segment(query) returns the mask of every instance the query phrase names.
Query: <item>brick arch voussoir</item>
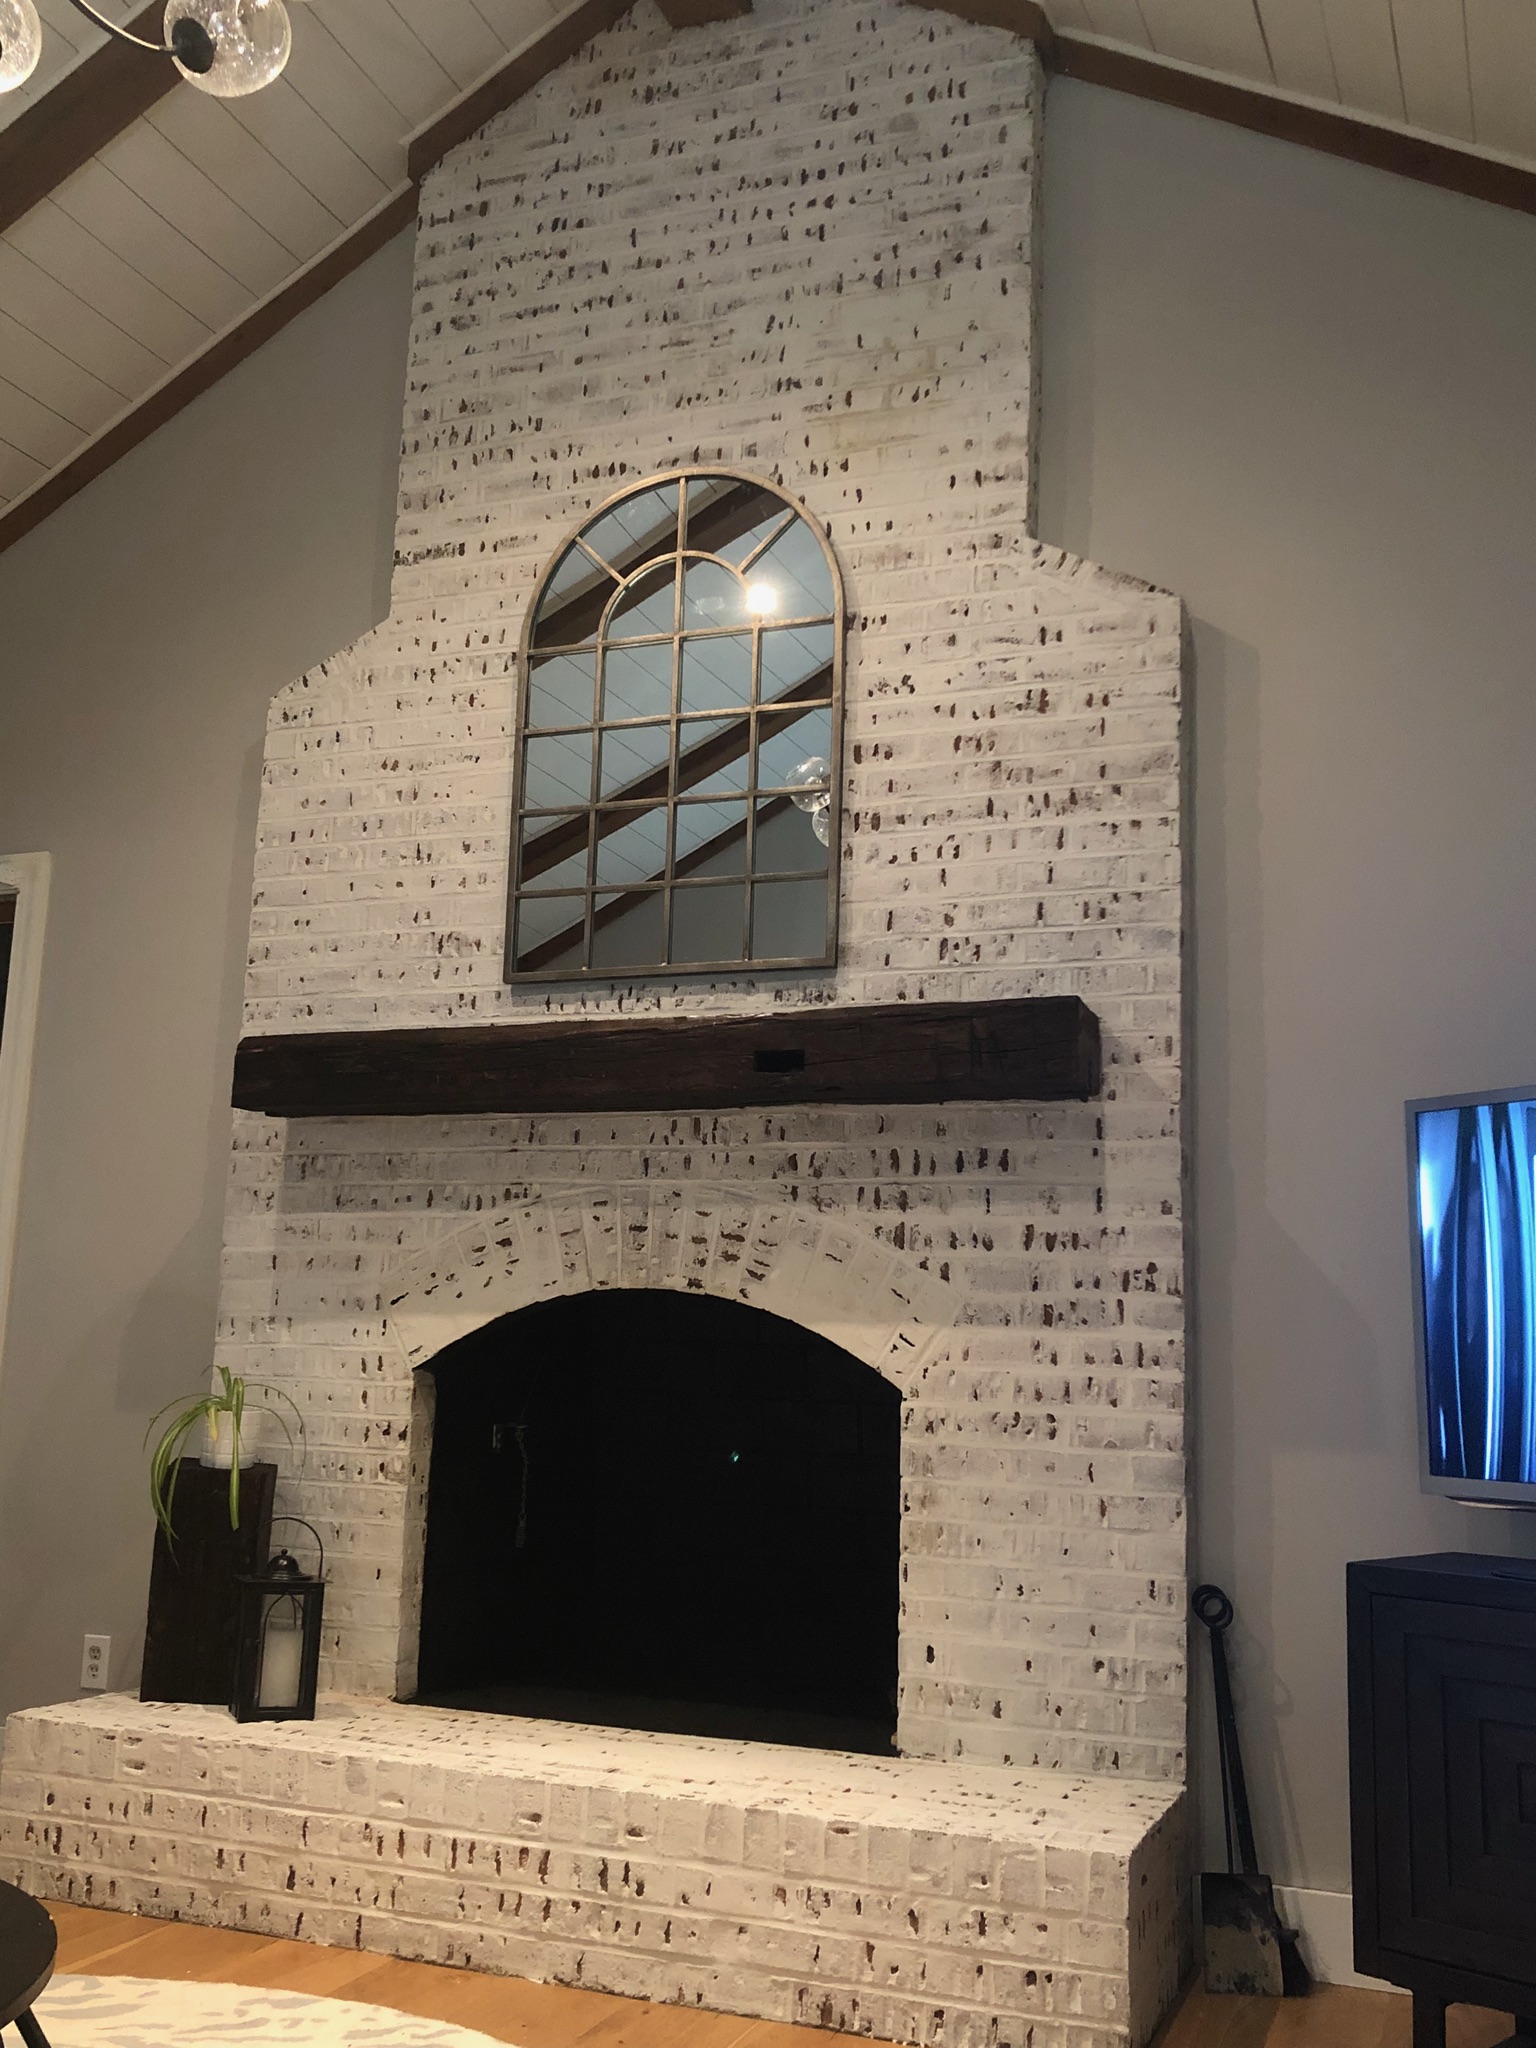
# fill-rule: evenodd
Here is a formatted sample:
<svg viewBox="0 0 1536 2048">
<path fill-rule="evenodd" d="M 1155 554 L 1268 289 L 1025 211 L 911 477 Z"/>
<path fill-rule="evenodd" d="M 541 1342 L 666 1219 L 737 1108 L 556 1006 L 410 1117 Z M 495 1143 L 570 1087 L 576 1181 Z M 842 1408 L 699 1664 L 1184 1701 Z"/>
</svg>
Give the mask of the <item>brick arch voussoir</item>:
<svg viewBox="0 0 1536 2048">
<path fill-rule="evenodd" d="M 908 1391 L 955 1326 L 959 1305 L 951 1285 L 928 1272 L 915 1257 L 881 1239 L 863 1217 L 759 1199 L 738 1188 L 672 1186 L 601 1194 L 583 1190 L 552 1193 L 475 1217 L 396 1269 L 386 1293 L 387 1326 L 404 1364 L 412 1371 L 452 1343 L 488 1323 L 539 1301 L 605 1288 L 664 1288 L 736 1300 L 791 1320 L 834 1342 Z"/>
</svg>

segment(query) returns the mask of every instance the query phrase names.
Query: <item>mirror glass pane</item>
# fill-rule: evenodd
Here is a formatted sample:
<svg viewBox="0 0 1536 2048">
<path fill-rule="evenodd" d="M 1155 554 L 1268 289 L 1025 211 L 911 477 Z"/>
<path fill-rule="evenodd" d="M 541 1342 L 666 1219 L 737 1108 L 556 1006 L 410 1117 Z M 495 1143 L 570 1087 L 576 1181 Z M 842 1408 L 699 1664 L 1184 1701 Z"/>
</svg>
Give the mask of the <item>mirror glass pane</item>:
<svg viewBox="0 0 1536 2048">
<path fill-rule="evenodd" d="M 672 710 L 673 642 L 669 639 L 604 649 L 602 715 L 606 721 L 670 716 Z"/>
<path fill-rule="evenodd" d="M 597 519 L 580 537 L 589 550 L 625 577 L 650 557 L 674 552 L 676 546 L 678 486 L 675 482 L 653 487 L 618 503 Z"/>
<path fill-rule="evenodd" d="M 680 876 L 719 876 L 746 872 L 747 808 L 744 799 L 717 803 L 688 803 L 677 806 L 675 833 L 674 873 Z"/>
<path fill-rule="evenodd" d="M 650 966 L 666 956 L 665 895 L 660 889 L 614 894 L 599 894 L 595 900 L 591 958 L 592 968 L 612 971 Z"/>
<path fill-rule="evenodd" d="M 822 626 L 777 629 L 761 633 L 760 702 L 769 703 L 792 694 L 804 697 L 831 697 L 834 647 L 834 628 L 829 624 Z"/>
<path fill-rule="evenodd" d="M 524 894 L 518 902 L 516 945 L 519 966 L 526 971 L 540 971 L 560 964 L 579 966 L 584 948 L 584 925 L 586 900 L 585 895 L 541 896 Z"/>
<path fill-rule="evenodd" d="M 746 892 L 743 882 L 677 887 L 673 893 L 672 928 L 672 958 L 681 963 L 738 961 L 744 957 L 746 938 Z"/>
<path fill-rule="evenodd" d="M 524 884 L 544 890 L 586 886 L 591 813 L 586 810 L 561 816 L 534 816 L 525 821 L 519 864 L 519 878 Z"/>
<path fill-rule="evenodd" d="M 821 951 L 826 917 L 827 885 L 823 880 L 762 881 L 753 885 L 752 956 L 779 958 L 815 957 Z"/>
<path fill-rule="evenodd" d="M 596 856 L 596 879 L 598 886 L 656 881 L 664 879 L 667 857 L 667 808 L 662 808 L 607 811 L 598 813 L 598 840 Z"/>
<path fill-rule="evenodd" d="M 521 799 L 524 809 L 551 809 L 590 802 L 593 735 L 590 728 L 580 732 L 529 738 L 525 746 Z"/>
<path fill-rule="evenodd" d="M 795 718 L 786 713 L 761 717 L 757 764 L 758 789 L 797 788 L 824 782 L 830 769 L 832 739 L 830 707 L 808 709 Z"/>
<path fill-rule="evenodd" d="M 608 613 L 603 630 L 605 639 L 613 641 L 672 634 L 674 629 L 676 597 L 675 586 L 677 565 L 676 558 L 668 558 L 645 569 L 624 586 Z"/>
<path fill-rule="evenodd" d="M 727 628 L 749 624 L 752 617 L 748 602 L 748 588 L 733 570 L 716 561 L 694 558 L 686 563 L 683 593 L 683 625 L 685 630 L 705 630 L 711 628 Z"/>
<path fill-rule="evenodd" d="M 756 875 L 781 874 L 826 874 L 830 847 L 822 843 L 815 830 L 814 813 L 800 808 L 783 795 L 759 799 L 753 841 L 753 868 Z"/>
<path fill-rule="evenodd" d="M 715 636 L 691 636 L 682 642 L 680 709 L 685 713 L 744 707 L 751 701 L 753 646 L 750 634 Z"/>
<path fill-rule="evenodd" d="M 622 795 L 632 800 L 654 801 L 666 798 L 674 731 L 670 722 L 649 725 L 604 728 L 601 741 L 600 789 L 604 799 Z"/>
<path fill-rule="evenodd" d="M 558 655 L 533 662 L 530 673 L 527 724 L 529 731 L 590 723 L 593 715 L 596 652 L 588 654 Z"/>
<path fill-rule="evenodd" d="M 562 550 L 535 601 L 522 700 L 510 973 L 552 979 L 780 962 L 829 963 L 834 929 L 837 811 L 832 801 L 840 711 L 842 613 L 833 562 L 816 527 L 769 483 L 719 472 L 653 480 L 604 509 Z"/>
<path fill-rule="evenodd" d="M 834 601 L 830 569 L 820 543 L 804 522 L 797 520 L 761 555 L 749 572 L 749 582 L 762 588 L 759 608 L 762 613 L 784 619 L 808 618 L 832 613 Z"/>
<path fill-rule="evenodd" d="M 750 769 L 751 741 L 750 722 L 743 718 L 682 721 L 678 729 L 678 791 L 699 794 L 746 791 Z"/>
</svg>

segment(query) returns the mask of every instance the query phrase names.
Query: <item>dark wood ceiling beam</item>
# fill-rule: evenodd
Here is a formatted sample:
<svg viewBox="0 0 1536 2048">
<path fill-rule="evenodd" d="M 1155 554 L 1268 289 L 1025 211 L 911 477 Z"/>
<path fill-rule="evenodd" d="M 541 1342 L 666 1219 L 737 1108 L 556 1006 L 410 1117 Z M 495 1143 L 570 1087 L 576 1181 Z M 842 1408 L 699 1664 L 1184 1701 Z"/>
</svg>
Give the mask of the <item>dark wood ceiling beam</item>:
<svg viewBox="0 0 1536 2048">
<path fill-rule="evenodd" d="M 662 14 L 674 31 L 743 17 L 751 13 L 750 0 L 658 0 Z"/>
<path fill-rule="evenodd" d="M 41 97 L 0 130 L 0 232 L 4 232 L 175 87 L 180 77 L 169 57 L 158 57 L 113 38 L 67 73 Z M 135 35 L 158 42 L 162 34 L 164 0 L 153 1 L 125 26 Z"/>
<path fill-rule="evenodd" d="M 1004 28 L 1035 44 L 1049 72 L 1187 111 L 1514 210 L 1536 214 L 1536 171 L 1500 162 L 1454 144 L 1438 142 L 1337 111 L 1303 103 L 1069 33 L 1055 32 L 1036 0 L 914 0 L 917 4 L 975 24 Z"/>
<path fill-rule="evenodd" d="M 1056 36 L 1050 66 L 1055 73 L 1187 111 L 1512 210 L 1536 214 L 1536 172 L 1332 110 L 1313 106 L 1066 34 Z"/>
</svg>

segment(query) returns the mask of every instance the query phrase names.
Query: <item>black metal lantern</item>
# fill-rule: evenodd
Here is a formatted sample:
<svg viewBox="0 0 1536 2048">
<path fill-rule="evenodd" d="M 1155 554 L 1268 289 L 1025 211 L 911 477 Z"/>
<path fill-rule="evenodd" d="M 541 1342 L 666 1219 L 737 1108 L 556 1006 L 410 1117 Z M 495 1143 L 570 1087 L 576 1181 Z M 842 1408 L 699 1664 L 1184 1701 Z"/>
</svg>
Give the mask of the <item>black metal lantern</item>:
<svg viewBox="0 0 1536 2048">
<path fill-rule="evenodd" d="M 320 1548 L 320 1572 L 309 1577 L 285 1548 L 280 1548 L 263 1573 L 239 1576 L 236 1653 L 232 1711 L 237 1721 L 313 1719 L 315 1714 L 324 1592 L 324 1551 L 317 1534 L 311 1529 Z"/>
</svg>

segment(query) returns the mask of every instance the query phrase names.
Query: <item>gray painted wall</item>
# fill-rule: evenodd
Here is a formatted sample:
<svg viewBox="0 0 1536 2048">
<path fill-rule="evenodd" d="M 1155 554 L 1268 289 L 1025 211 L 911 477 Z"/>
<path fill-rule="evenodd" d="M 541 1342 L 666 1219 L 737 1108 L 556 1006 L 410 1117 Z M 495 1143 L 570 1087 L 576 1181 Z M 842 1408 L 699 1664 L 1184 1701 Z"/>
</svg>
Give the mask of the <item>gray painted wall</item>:
<svg viewBox="0 0 1536 2048">
<path fill-rule="evenodd" d="M 1347 1558 L 1536 1544 L 1516 1517 L 1437 1504 L 1418 1494 L 1401 1106 L 1408 1096 L 1536 1080 L 1536 221 L 1083 85 L 1054 82 L 1047 109 L 1041 534 L 1182 593 L 1192 620 L 1195 856 L 1194 1093 L 1197 1565 L 1237 1599 L 1245 1711 L 1264 1853 L 1279 1876 L 1326 1890 L 1348 1886 L 1343 1570 Z"/>
<path fill-rule="evenodd" d="M 137 1678 L 152 1528 L 141 1445 L 148 1416 L 166 1400 L 205 1384 L 212 1340 L 229 1135 L 229 1073 L 238 1030 L 262 737 L 269 698 L 301 670 L 374 623 L 386 611 L 410 284 L 411 236 L 398 240 L 0 560 L 0 852 L 51 851 L 55 862 L 10 1320 L 0 1383 L 0 1710 L 74 1694 L 86 1629 L 112 1633 L 114 1684 Z"/>
<path fill-rule="evenodd" d="M 1192 617 L 1195 777 L 1198 1561 L 1239 1599 L 1245 1711 L 1268 1860 L 1289 1881 L 1336 1889 L 1347 1883 L 1342 1578 L 1346 1558 L 1440 1547 L 1536 1547 L 1514 1520 L 1426 1502 L 1416 1488 L 1400 1107 L 1407 1095 L 1536 1078 L 1536 952 L 1526 940 L 1536 877 L 1536 574 L 1536 223 L 1089 87 L 1053 83 L 1047 116 L 1042 533 L 1184 594 Z M 71 1693 L 85 1629 L 110 1629 L 119 1680 L 135 1671 L 150 1539 L 140 1440 L 153 1407 L 201 1381 L 209 1351 L 262 716 L 273 690 L 383 614 L 410 264 L 402 240 L 0 562 L 0 848 L 52 850 L 57 863 L 14 1303 L 0 1405 L 0 1708 Z"/>
</svg>

